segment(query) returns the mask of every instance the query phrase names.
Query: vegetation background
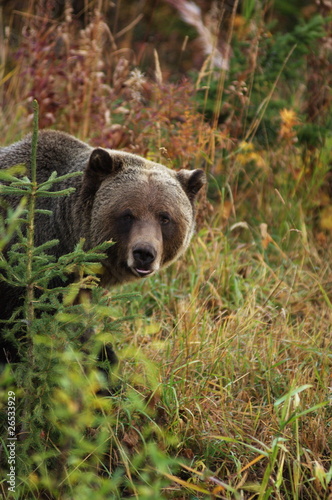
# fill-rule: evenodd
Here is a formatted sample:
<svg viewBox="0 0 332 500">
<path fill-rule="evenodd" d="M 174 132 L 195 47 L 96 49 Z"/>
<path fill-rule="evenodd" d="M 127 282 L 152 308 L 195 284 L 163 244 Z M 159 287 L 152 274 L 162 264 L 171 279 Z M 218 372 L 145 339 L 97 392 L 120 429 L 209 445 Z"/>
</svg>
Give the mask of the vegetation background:
<svg viewBox="0 0 332 500">
<path fill-rule="evenodd" d="M 267 499 L 332 499 L 331 317 L 332 313 L 331 233 L 332 229 L 331 153 L 332 5 L 329 0 L 284 1 L 128 0 L 113 2 L 102 0 L 12 0 L 0 2 L 0 133 L 3 146 L 33 130 L 33 98 L 39 102 L 39 127 L 61 129 L 93 144 L 135 152 L 174 168 L 195 167 L 205 168 L 209 181 L 206 197 L 200 199 L 196 235 L 185 257 L 152 279 L 105 293 L 96 286 L 95 264 L 104 248 L 86 255 L 80 246 L 57 264 L 20 233 L 26 217 L 33 222 L 33 202 L 26 216 L 23 205 L 1 221 L 1 249 L 15 231 L 20 235 L 21 247 L 13 250 L 9 264 L 0 259 L 1 269 L 18 285 L 24 283 L 29 295 L 37 288 L 43 292 L 34 310 L 25 305 L 27 335 L 22 345 L 23 363 L 6 368 L 1 375 L 2 439 L 0 492 L 3 498 L 34 499 L 178 498 Z M 15 391 L 17 404 L 16 492 L 10 493 L 7 482 L 6 412 L 8 391 Z M 99 347 L 112 341 L 121 361 L 108 378 L 96 369 Z M 64 290 L 48 291 L 49 278 L 76 268 L 81 276 L 79 283 Z M 30 203 L 36 195 L 18 169 L 12 171 L 16 187 Z M 78 339 L 89 328 L 95 333 L 83 349 Z M 17 318 L 8 336 L 25 327 Z M 92 297 L 81 294 L 87 288 L 92 290 Z M 74 303 L 80 289 L 81 304 Z M 51 192 L 53 179 L 44 190 Z"/>
</svg>

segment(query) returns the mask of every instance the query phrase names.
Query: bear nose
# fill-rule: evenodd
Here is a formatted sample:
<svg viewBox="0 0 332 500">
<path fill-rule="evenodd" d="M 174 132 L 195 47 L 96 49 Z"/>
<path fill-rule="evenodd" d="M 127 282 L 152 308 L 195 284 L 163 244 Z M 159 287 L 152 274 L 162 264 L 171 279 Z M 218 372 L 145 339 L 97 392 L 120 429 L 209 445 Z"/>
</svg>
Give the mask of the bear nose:
<svg viewBox="0 0 332 500">
<path fill-rule="evenodd" d="M 135 247 L 133 251 L 133 256 L 135 260 L 136 265 L 146 266 L 150 264 L 155 260 L 156 256 L 156 250 L 150 245 L 142 245 Z"/>
</svg>

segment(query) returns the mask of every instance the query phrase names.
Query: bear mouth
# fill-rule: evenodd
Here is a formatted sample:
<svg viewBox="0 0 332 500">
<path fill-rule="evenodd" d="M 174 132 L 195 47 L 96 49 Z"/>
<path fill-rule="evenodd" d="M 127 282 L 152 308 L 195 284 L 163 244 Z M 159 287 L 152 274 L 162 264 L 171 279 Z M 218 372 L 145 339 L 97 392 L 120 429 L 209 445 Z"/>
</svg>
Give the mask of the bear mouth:
<svg viewBox="0 0 332 500">
<path fill-rule="evenodd" d="M 150 269 L 130 268 L 134 273 L 134 274 L 138 275 L 138 276 L 143 278 L 152 274 L 154 271 Z"/>
</svg>

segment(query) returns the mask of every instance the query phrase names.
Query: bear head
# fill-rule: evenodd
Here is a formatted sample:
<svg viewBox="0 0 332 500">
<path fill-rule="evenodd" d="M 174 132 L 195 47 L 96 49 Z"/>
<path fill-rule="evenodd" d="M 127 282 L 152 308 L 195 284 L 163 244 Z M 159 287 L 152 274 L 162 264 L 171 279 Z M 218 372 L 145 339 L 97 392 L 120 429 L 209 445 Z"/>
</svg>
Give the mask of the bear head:
<svg viewBox="0 0 332 500">
<path fill-rule="evenodd" d="M 107 258 L 103 262 L 104 271 L 101 286 L 108 286 L 152 275 L 161 268 L 170 264 L 182 254 L 188 246 L 194 230 L 195 222 L 194 202 L 197 194 L 205 182 L 205 174 L 201 169 L 173 171 L 162 165 L 129 153 L 98 148 L 93 150 L 83 176 L 81 197 L 90 208 L 89 225 L 87 238 L 90 246 L 95 246 L 104 241 L 112 240 L 115 244 L 110 247 L 107 253 Z"/>
</svg>

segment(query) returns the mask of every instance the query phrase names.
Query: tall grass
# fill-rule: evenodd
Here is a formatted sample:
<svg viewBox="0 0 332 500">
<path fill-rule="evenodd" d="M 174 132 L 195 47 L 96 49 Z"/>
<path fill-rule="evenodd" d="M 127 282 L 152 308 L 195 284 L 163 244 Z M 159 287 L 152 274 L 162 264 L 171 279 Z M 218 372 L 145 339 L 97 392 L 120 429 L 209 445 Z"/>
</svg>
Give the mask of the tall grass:
<svg viewBox="0 0 332 500">
<path fill-rule="evenodd" d="M 332 492 L 331 445 L 331 307 L 330 161 L 331 137 L 329 132 L 330 100 L 316 102 L 321 111 L 319 123 L 313 115 L 313 97 L 321 82 L 314 89 L 311 68 L 305 64 L 316 55 L 323 72 L 329 21 L 315 16 L 286 30 L 268 24 L 272 17 L 276 24 L 282 15 L 275 1 L 275 12 L 248 2 L 226 19 L 230 36 L 221 36 L 232 45 L 229 71 L 211 66 L 212 53 L 198 71 L 189 72 L 178 84 L 167 77 L 173 68 L 162 47 L 157 47 L 160 68 L 149 65 L 149 49 L 139 45 L 144 18 L 138 20 L 134 3 L 116 7 L 118 33 L 108 21 L 106 7 L 95 1 L 96 15 L 85 13 L 85 24 L 78 29 L 68 8 L 61 22 L 48 18 L 47 11 L 35 17 L 36 2 L 31 2 L 29 16 L 19 14 L 25 27 L 24 36 L 16 32 L 17 42 L 3 54 L 1 132 L 7 144 L 31 128 L 31 98 L 38 98 L 41 110 L 41 126 L 63 129 L 95 144 L 125 148 L 173 166 L 205 166 L 209 176 L 208 198 L 199 202 L 196 235 L 186 256 L 170 268 L 146 281 L 128 285 L 104 295 L 95 290 L 95 302 L 82 305 L 87 319 L 76 317 L 77 325 L 96 328 L 98 342 L 104 342 L 123 317 L 121 333 L 112 333 L 112 339 L 121 364 L 111 377 L 115 392 L 105 397 L 95 392 L 106 387 L 94 367 L 96 345 L 90 357 L 81 351 L 64 310 L 55 318 L 57 335 L 71 337 L 66 354 L 56 351 L 56 379 L 39 378 L 40 394 L 52 395 L 47 410 L 38 404 L 42 425 L 39 429 L 43 445 L 32 455 L 29 472 L 21 475 L 20 489 L 30 498 L 132 498 L 328 499 Z M 194 45 L 197 33 L 188 31 L 188 20 L 181 24 L 174 9 L 164 5 L 156 9 L 157 28 L 164 37 L 164 24 L 158 19 L 165 11 L 176 24 L 178 40 L 190 33 L 189 42 Z M 22 387 L 22 380 L 6 369 L 1 390 Z M 215 36 L 214 28 L 203 15 L 200 21 Z M 189 66 L 185 49 L 181 55 L 182 64 Z M 2 493 L 6 499 L 6 486 L 2 483 Z"/>
</svg>

